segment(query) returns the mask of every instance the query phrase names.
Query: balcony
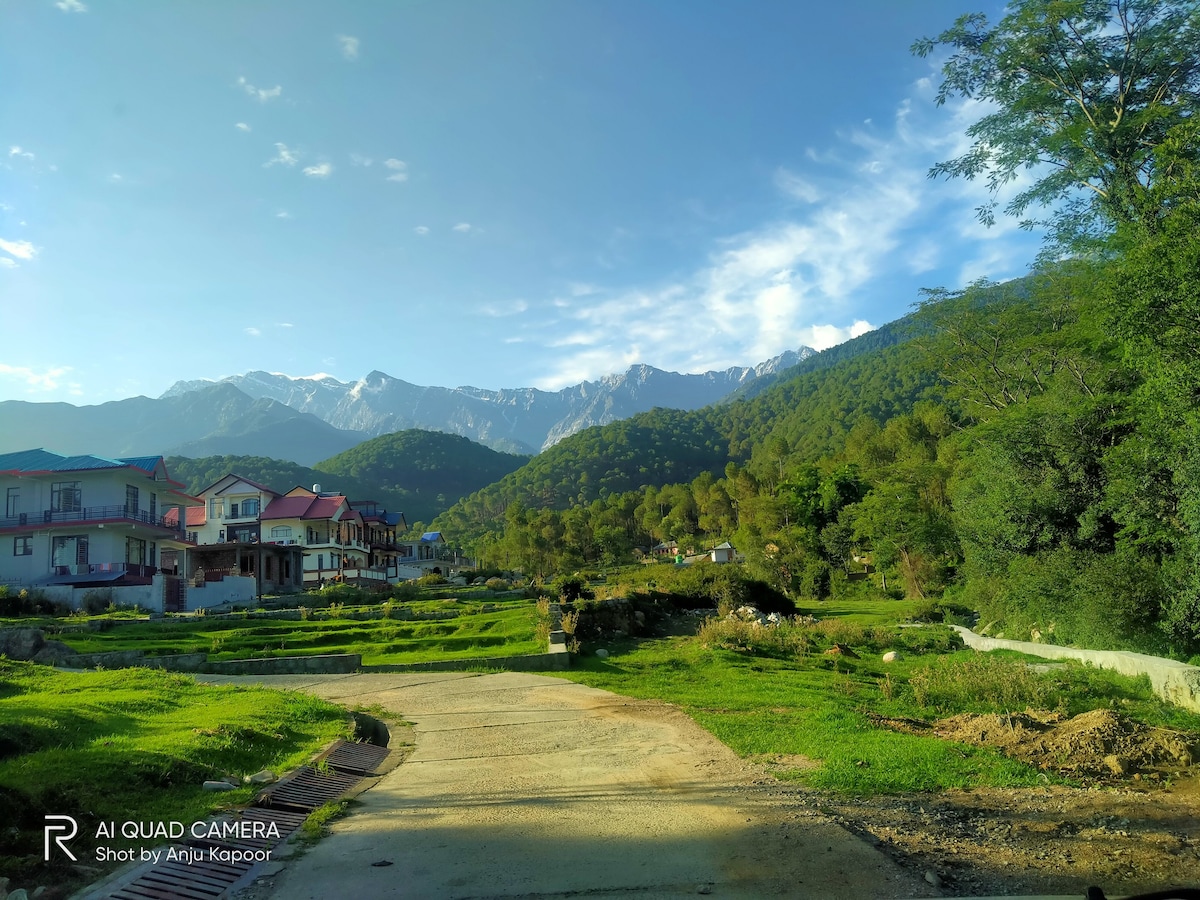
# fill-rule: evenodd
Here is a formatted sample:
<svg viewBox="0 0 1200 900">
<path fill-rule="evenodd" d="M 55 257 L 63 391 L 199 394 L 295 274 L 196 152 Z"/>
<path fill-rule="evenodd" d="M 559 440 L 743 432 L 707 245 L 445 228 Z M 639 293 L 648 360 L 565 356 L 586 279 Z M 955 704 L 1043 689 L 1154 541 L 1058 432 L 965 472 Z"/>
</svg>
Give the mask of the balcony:
<svg viewBox="0 0 1200 900">
<path fill-rule="evenodd" d="M 120 578 L 139 579 L 148 584 L 153 577 L 162 571 L 156 566 L 132 563 L 114 562 L 67 565 L 56 565 L 51 567 L 51 575 L 57 579 L 78 579 L 88 576 L 100 576 L 106 581 Z"/>
<path fill-rule="evenodd" d="M 47 525 L 71 524 L 108 521 L 126 521 L 140 523 L 174 532 L 179 531 L 176 527 L 166 523 L 164 516 L 151 514 L 144 510 L 130 510 L 127 505 L 110 505 L 89 507 L 68 511 L 50 510 L 28 513 L 21 513 L 16 516 L 0 519 L 0 530 L 14 528 L 43 527 Z"/>
</svg>

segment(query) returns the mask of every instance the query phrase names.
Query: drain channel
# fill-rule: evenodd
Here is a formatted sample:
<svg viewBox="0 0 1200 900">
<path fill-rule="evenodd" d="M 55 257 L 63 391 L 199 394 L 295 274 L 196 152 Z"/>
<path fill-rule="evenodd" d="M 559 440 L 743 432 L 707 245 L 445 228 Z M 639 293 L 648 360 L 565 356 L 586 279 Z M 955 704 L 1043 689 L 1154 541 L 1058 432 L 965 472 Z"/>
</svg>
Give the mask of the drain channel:
<svg viewBox="0 0 1200 900">
<path fill-rule="evenodd" d="M 164 860 L 169 853 L 174 858 L 140 867 L 130 872 L 122 885 L 104 885 L 100 890 L 86 893 L 83 900 L 216 900 L 250 883 L 264 863 L 252 859 L 285 843 L 300 829 L 308 814 L 324 804 L 338 799 L 366 778 L 374 776 L 390 752 L 387 747 L 338 741 L 311 765 L 304 766 L 261 791 L 248 807 L 210 819 L 214 825 L 239 822 L 262 823 L 237 830 L 250 836 L 228 839 L 221 837 L 198 837 L 162 850 Z M 214 826 L 211 835 L 222 835 L 222 829 Z"/>
</svg>

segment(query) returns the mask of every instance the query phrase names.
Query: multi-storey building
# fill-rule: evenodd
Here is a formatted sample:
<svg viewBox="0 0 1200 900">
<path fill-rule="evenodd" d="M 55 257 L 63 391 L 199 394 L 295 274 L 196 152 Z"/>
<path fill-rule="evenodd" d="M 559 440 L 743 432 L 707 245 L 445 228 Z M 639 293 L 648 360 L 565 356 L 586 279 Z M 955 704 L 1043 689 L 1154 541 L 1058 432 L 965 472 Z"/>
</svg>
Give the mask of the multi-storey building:
<svg viewBox="0 0 1200 900">
<path fill-rule="evenodd" d="M 185 551 L 192 543 L 178 524 L 178 510 L 198 506 L 201 501 L 183 492 L 183 485 L 169 478 L 162 456 L 111 459 L 88 455 L 66 457 L 43 449 L 0 454 L 0 489 L 5 505 L 0 527 L 0 583 L 45 589 L 62 588 L 48 593 L 70 597 L 75 588 L 153 588 L 127 593 L 149 599 L 152 607 L 177 601 L 177 571 L 163 566 L 163 553 Z"/>
</svg>

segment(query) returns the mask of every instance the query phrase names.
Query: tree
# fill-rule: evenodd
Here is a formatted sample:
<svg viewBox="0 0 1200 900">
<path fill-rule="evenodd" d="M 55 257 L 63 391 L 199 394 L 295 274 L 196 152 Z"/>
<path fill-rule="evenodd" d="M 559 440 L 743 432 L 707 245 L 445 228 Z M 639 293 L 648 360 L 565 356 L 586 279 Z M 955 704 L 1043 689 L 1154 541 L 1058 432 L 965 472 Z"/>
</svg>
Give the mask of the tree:
<svg viewBox="0 0 1200 900">
<path fill-rule="evenodd" d="M 959 97 L 991 102 L 995 107 L 966 130 L 973 143 L 964 155 L 934 165 L 929 175 L 972 178 L 985 174 L 994 200 L 978 209 L 982 222 L 993 223 L 999 191 L 1023 170 L 1036 169 L 1034 181 L 1009 201 L 1003 212 L 1022 218 L 1036 207 L 1049 208 L 1050 246 L 1056 250 L 1084 245 L 1127 222 L 1152 226 L 1162 212 L 1152 190 L 1159 174 L 1154 153 L 1174 127 L 1189 120 L 1200 106 L 1200 6 L 1193 0 L 1015 0 L 995 27 L 981 13 L 965 15 L 940 36 L 916 41 L 911 50 L 923 58 L 945 45 L 954 51 L 943 66 L 937 104 Z"/>
</svg>

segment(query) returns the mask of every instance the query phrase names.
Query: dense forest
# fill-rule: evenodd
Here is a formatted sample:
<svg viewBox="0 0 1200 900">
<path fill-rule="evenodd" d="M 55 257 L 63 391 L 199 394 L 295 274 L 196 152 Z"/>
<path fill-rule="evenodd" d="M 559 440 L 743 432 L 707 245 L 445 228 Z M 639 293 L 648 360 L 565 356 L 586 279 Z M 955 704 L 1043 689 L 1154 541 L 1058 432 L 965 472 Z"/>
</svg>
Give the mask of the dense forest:
<svg viewBox="0 0 1200 900">
<path fill-rule="evenodd" d="M 979 15 L 964 16 L 942 35 L 915 43 L 916 53 L 946 55 L 937 102 L 966 97 L 989 102 L 989 111 L 968 128 L 964 155 L 934 166 L 931 176 L 985 179 L 997 199 L 978 211 L 985 225 L 1006 214 L 1045 234 L 1044 251 L 1026 278 L 1003 285 L 979 283 L 959 291 L 931 291 L 903 326 L 807 366 L 756 395 L 691 413 L 658 410 L 575 435 L 444 513 L 435 522 L 489 562 L 541 574 L 626 561 L 665 538 L 699 550 L 731 539 L 753 574 L 795 598 L 818 599 L 862 588 L 849 575 L 870 560 L 875 588 L 978 611 L 981 627 L 1007 636 L 1168 652 L 1185 658 L 1200 652 L 1200 129 L 1200 10 L 1195 2 L 1018 0 L 996 24 Z M 1001 207 L 999 198 L 1019 175 L 1024 187 Z"/>
</svg>

